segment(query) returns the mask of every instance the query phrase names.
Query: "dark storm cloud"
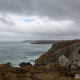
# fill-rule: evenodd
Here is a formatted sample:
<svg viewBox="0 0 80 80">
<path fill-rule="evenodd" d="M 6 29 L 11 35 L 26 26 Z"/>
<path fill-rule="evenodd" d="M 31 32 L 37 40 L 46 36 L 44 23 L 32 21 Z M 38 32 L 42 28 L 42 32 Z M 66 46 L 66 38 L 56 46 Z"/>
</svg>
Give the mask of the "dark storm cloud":
<svg viewBox="0 0 80 80">
<path fill-rule="evenodd" d="M 31 14 L 32 10 L 32 5 L 33 5 L 31 1 L 32 0 L 0 0 L 0 10 L 1 12 L 12 13 L 16 13 L 20 14 L 29 13 Z"/>
<path fill-rule="evenodd" d="M 78 20 L 79 20 L 80 16 L 80 0 L 0 0 L 0 12 L 5 12 L 10 13 L 8 12 L 13 13 L 23 14 L 30 15 L 34 15 L 43 16 L 44 17 L 45 16 L 50 18 L 61 19 L 66 19 L 64 18 L 68 19 L 67 18 Z"/>
<path fill-rule="evenodd" d="M 77 20 L 78 21 L 80 17 L 80 0 L 46 0 L 40 1 L 42 0 L 36 0 L 37 5 L 36 3 L 37 6 L 35 7 L 38 14 L 42 15 L 43 16 L 47 16 L 51 18 L 60 19 L 65 19 L 69 18 L 70 19 Z"/>
</svg>

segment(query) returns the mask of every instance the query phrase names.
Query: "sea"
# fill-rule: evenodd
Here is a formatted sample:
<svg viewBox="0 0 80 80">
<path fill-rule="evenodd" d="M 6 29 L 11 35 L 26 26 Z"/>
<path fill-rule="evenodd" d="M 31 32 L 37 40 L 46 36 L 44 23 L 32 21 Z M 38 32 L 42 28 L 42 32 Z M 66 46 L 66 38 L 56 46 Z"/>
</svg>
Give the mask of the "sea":
<svg viewBox="0 0 80 80">
<path fill-rule="evenodd" d="M 0 64 L 3 64 L 9 62 L 13 65 L 12 66 L 18 67 L 17 66 L 22 62 L 30 62 L 31 60 L 35 60 L 41 56 L 41 55 L 45 53 L 51 48 L 52 44 L 30 44 L 30 42 L 24 42 L 18 41 L 16 42 L 0 42 Z"/>
</svg>

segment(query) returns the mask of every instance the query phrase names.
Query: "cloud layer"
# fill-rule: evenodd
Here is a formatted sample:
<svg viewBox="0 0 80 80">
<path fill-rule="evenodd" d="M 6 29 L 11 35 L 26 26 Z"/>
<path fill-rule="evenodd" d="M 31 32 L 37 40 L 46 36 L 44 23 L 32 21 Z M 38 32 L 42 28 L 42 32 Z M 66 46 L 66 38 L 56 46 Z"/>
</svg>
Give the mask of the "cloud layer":
<svg viewBox="0 0 80 80">
<path fill-rule="evenodd" d="M 78 38 L 79 40 L 80 32 L 80 4 L 80 0 L 42 0 L 44 1 L 38 0 L 0 0 L 0 40 L 13 40 L 34 39 L 74 39 Z"/>
</svg>

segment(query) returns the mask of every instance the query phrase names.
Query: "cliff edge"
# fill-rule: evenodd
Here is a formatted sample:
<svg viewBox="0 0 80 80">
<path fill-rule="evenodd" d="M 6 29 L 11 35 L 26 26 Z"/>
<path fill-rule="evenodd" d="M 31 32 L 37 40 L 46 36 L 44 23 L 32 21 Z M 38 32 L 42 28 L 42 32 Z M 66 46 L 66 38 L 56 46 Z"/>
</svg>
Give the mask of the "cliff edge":
<svg viewBox="0 0 80 80">
<path fill-rule="evenodd" d="M 64 41 L 53 44 L 51 48 L 44 54 L 39 57 L 35 62 L 36 65 L 45 65 L 50 63 L 55 64 L 59 64 L 63 66 L 71 66 L 75 65 L 80 66 L 80 40 L 70 40 L 68 41 Z"/>
</svg>

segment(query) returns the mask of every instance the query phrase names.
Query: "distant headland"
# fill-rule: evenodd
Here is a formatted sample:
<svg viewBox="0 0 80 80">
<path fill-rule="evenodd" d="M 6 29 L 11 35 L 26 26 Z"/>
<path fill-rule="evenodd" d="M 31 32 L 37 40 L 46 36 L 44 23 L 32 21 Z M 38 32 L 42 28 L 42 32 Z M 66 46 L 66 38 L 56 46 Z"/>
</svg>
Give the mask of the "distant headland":
<svg viewBox="0 0 80 80">
<path fill-rule="evenodd" d="M 21 42 L 30 42 L 32 44 L 51 44 L 56 43 L 64 40 L 25 40 Z"/>
</svg>

